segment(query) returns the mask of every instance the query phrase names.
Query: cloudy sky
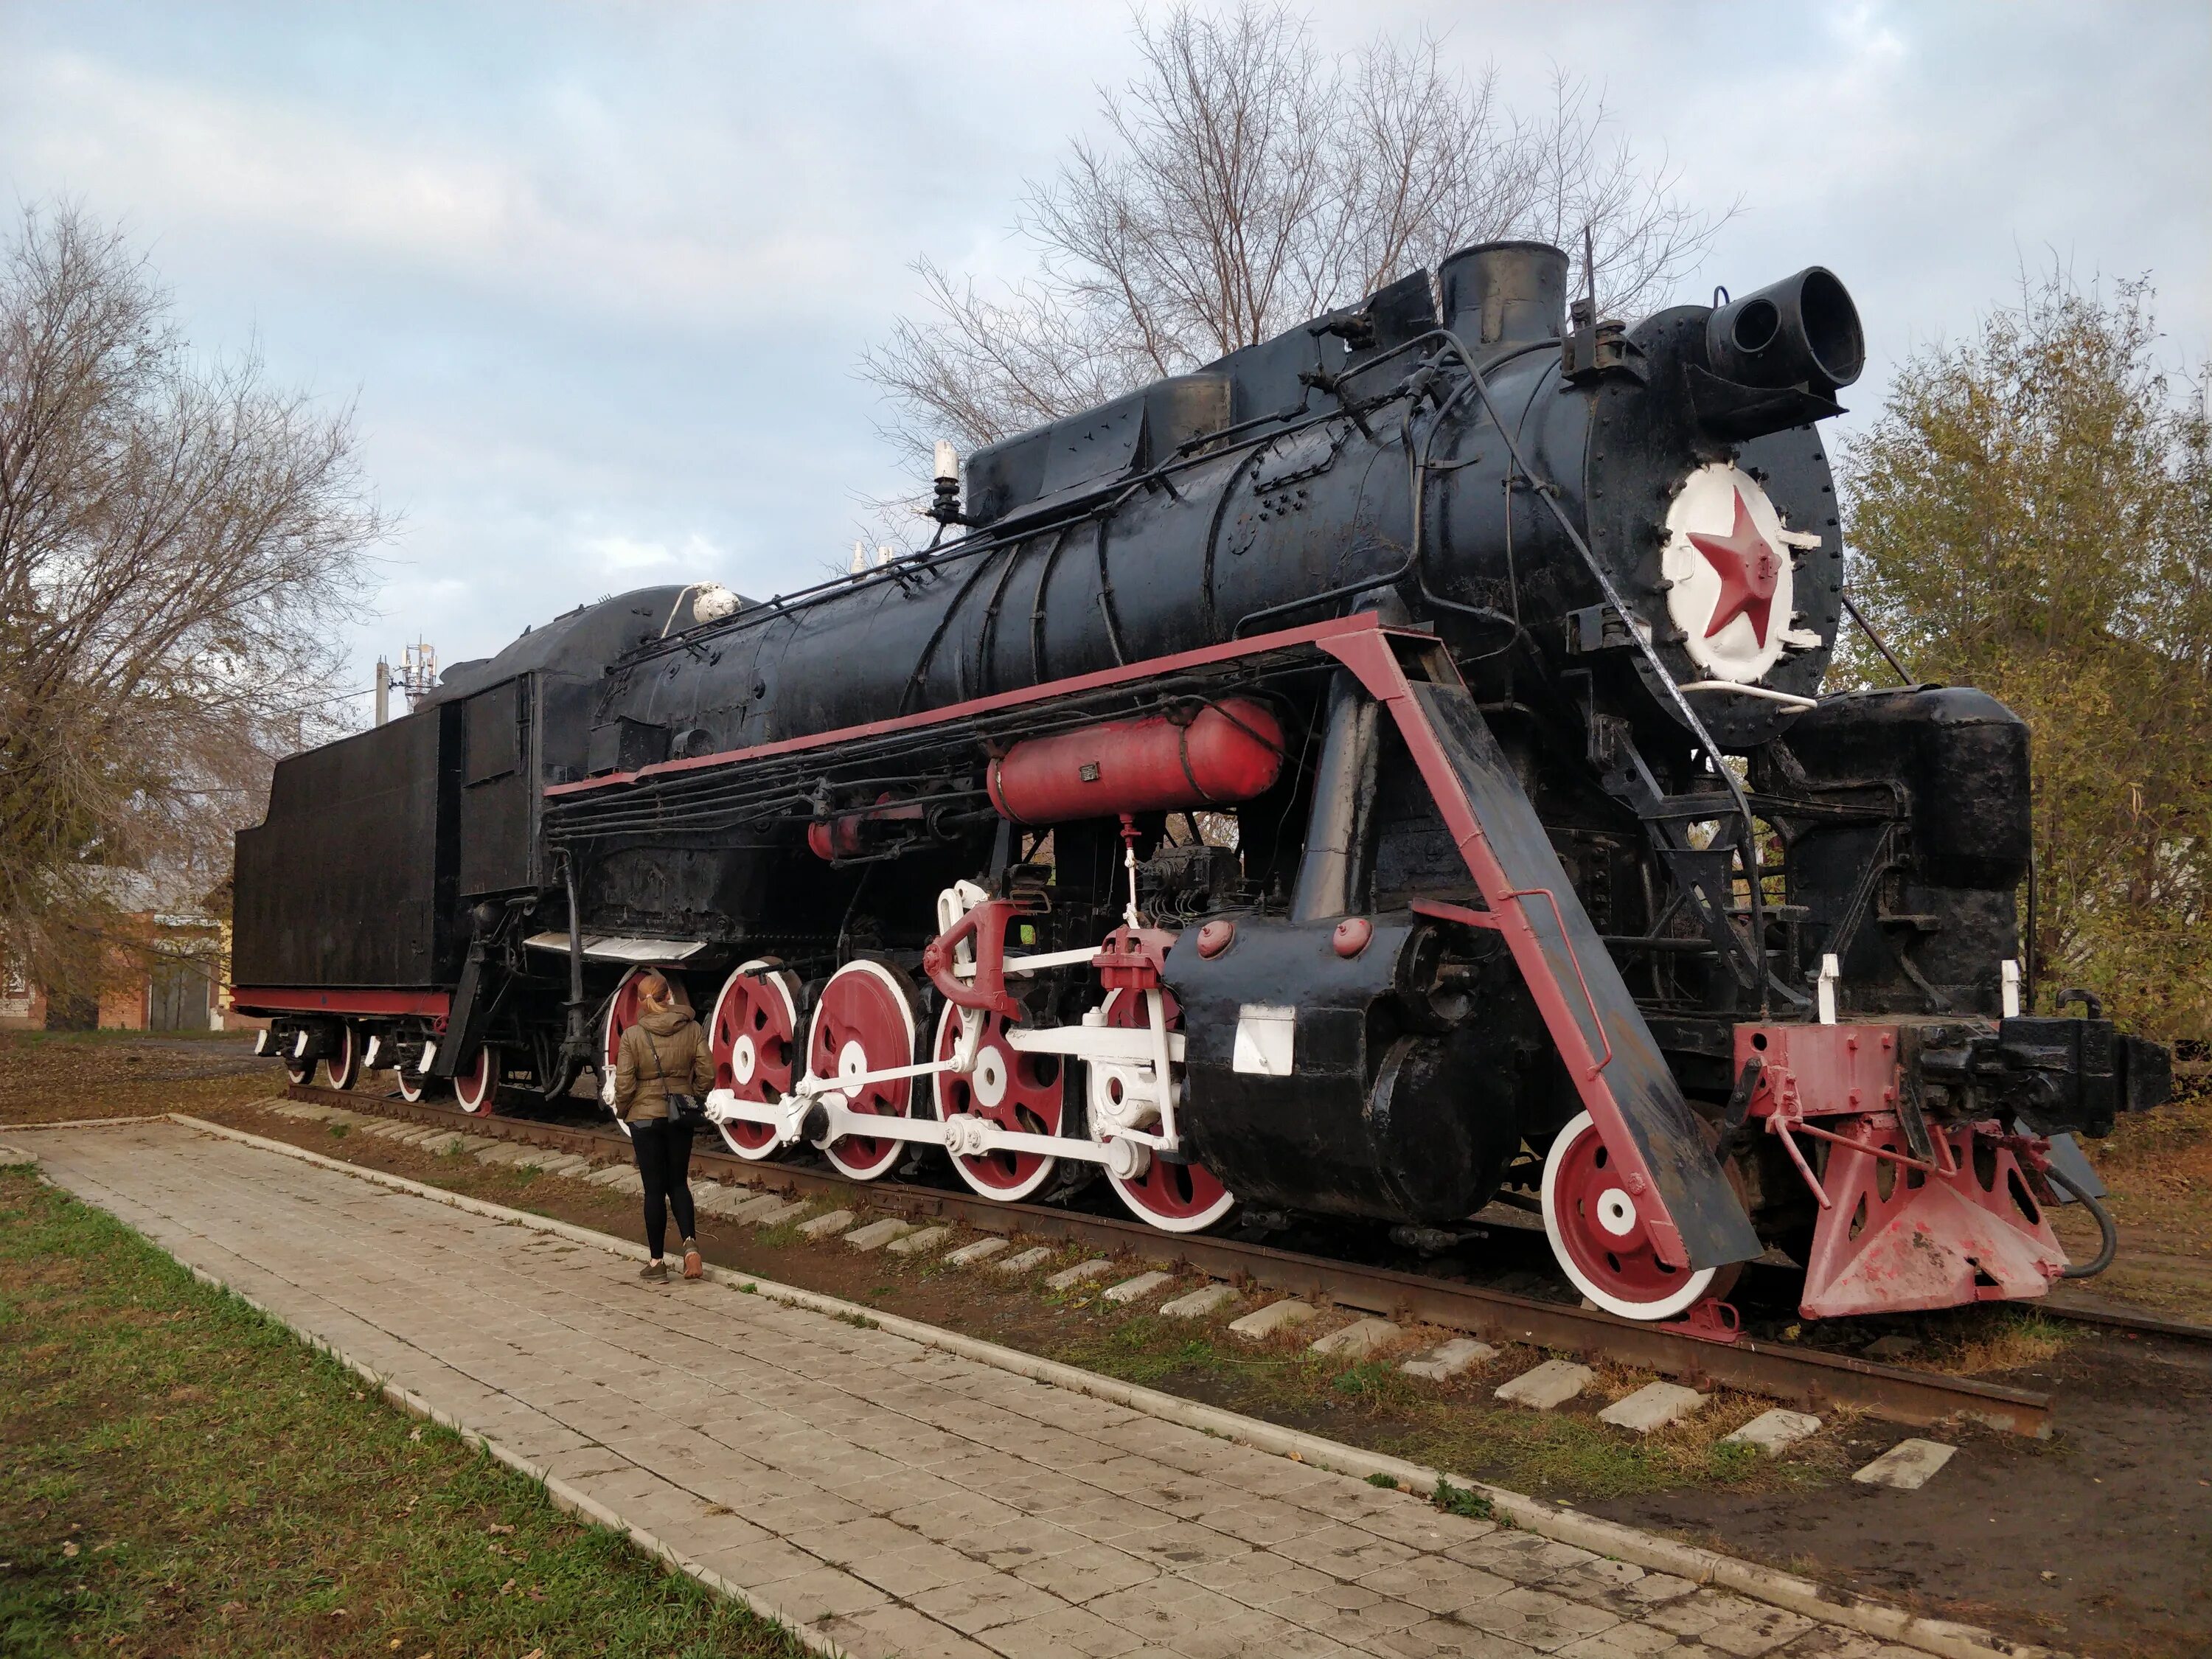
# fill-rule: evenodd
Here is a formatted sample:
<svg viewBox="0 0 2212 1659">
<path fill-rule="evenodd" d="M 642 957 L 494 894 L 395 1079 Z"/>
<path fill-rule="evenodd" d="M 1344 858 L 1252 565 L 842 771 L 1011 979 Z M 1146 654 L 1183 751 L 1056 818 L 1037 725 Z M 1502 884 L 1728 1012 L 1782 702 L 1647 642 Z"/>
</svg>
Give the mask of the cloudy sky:
<svg viewBox="0 0 2212 1659">
<path fill-rule="evenodd" d="M 151 252 L 197 344 L 222 350 L 257 340 L 276 375 L 356 406 L 367 472 L 404 526 L 383 554 L 383 592 L 352 641 L 360 672 L 420 635 L 448 661 L 489 653 L 531 622 L 626 586 L 711 578 L 757 595 L 815 580 L 868 524 L 862 501 L 915 486 L 876 428 L 884 413 L 854 362 L 916 298 L 915 257 L 988 275 L 1023 266 L 1008 227 L 1024 179 L 1048 173 L 1074 135 L 1097 129 L 1097 87 L 1133 71 L 1127 8 L 1039 3 L 232 6 L 0 2 L 0 186 L 19 204 L 65 194 L 128 226 Z M 1429 27 L 1470 68 L 1494 61 L 1509 97 L 1535 102 L 1555 63 L 1600 80 L 1627 135 L 1676 168 L 1692 202 L 1743 205 L 1682 297 L 1754 286 L 1814 261 L 1833 267 L 1856 294 L 1873 355 L 1852 420 L 1876 410 L 1891 367 L 1917 344 L 1966 331 L 2033 266 L 2063 260 L 2081 280 L 2148 273 L 2176 366 L 2212 354 L 2212 6 L 2197 0 L 2130 4 L 1520 4 L 1369 0 L 1313 7 L 1315 33 L 1331 49 Z"/>
</svg>

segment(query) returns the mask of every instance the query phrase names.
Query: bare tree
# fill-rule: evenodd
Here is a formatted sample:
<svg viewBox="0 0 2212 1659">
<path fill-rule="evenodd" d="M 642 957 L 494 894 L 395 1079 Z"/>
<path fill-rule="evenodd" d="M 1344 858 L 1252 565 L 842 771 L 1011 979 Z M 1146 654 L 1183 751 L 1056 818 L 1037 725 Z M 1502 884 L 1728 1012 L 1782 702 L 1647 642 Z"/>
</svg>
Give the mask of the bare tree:
<svg viewBox="0 0 2212 1659">
<path fill-rule="evenodd" d="M 114 869 L 161 870 L 170 886 L 215 889 L 228 872 L 230 830 L 258 817 L 273 758 L 325 728 L 341 664 L 334 629 L 358 593 L 365 551 L 384 528 L 356 477 L 350 410 L 320 410 L 305 393 L 270 387 L 254 355 L 211 363 L 194 358 L 172 321 L 169 297 L 123 234 L 69 204 L 25 210 L 13 238 L 0 246 L 0 945 L 52 985 L 88 993 L 111 954 Z"/>
<path fill-rule="evenodd" d="M 994 293 L 925 258 L 917 262 L 925 307 L 864 356 L 861 368 L 900 411 L 888 434 L 918 457 L 939 436 L 972 448 L 1259 341 L 1478 240 L 1532 235 L 1580 248 L 1586 227 L 1595 244 L 1595 287 L 1607 308 L 1630 312 L 1698 264 L 1731 206 L 1716 220 L 1681 201 L 1672 173 L 1644 165 L 1584 80 L 1556 72 L 1547 109 L 1526 118 L 1505 107 L 1493 69 L 1471 78 L 1447 68 L 1436 38 L 1376 41 L 1340 60 L 1318 51 L 1306 21 L 1280 4 L 1249 5 L 1217 18 L 1181 9 L 1135 30 L 1144 70 L 1121 91 L 1101 89 L 1106 139 L 1076 143 L 1054 179 L 1030 186 L 1015 227 L 1037 256 L 1034 275 Z"/>
</svg>

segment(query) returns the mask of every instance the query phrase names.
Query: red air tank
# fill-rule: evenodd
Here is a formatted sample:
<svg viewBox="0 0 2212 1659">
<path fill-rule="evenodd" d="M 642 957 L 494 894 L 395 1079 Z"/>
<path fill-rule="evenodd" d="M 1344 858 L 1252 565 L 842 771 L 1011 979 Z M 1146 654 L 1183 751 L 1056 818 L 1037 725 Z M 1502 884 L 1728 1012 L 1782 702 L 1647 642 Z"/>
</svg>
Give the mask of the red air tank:
<svg viewBox="0 0 2212 1659">
<path fill-rule="evenodd" d="M 1266 704 L 1245 696 L 1195 708 L 1099 724 L 1066 733 L 1018 741 L 988 769 L 988 793 L 999 813 L 1019 823 L 1037 825 L 1121 814 L 1232 805 L 1255 799 L 1274 784 L 1283 766 L 1284 744 L 1279 720 Z"/>
</svg>

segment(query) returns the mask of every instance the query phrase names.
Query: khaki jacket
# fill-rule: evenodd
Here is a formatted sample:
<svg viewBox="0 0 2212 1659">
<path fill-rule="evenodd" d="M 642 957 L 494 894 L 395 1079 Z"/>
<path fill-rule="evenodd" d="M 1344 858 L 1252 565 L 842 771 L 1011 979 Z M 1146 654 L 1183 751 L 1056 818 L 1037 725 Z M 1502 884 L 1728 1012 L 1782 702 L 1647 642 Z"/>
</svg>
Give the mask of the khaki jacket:
<svg viewBox="0 0 2212 1659">
<path fill-rule="evenodd" d="M 665 1097 L 671 1087 L 702 1097 L 714 1085 L 714 1061 L 702 1030 L 692 1016 L 679 1007 L 648 1013 L 624 1031 L 619 1043 L 615 1091 L 617 1113 L 631 1122 L 665 1119 L 668 1115 Z"/>
</svg>

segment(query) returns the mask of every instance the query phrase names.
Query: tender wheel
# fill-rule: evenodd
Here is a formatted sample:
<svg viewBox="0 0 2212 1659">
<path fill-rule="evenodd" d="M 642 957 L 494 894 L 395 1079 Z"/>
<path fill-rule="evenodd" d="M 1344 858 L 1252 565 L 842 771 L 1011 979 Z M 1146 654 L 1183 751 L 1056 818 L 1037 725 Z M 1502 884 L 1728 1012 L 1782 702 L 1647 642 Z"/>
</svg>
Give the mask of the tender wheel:
<svg viewBox="0 0 2212 1659">
<path fill-rule="evenodd" d="M 799 979 L 771 958 L 746 963 L 732 972 L 720 990 L 707 1027 L 710 1048 L 715 1065 L 715 1085 L 744 1100 L 773 1105 L 781 1103 L 790 1091 L 798 1051 Z M 776 1152 L 776 1130 L 769 1125 L 726 1121 L 717 1126 L 726 1146 L 739 1157 L 759 1162 Z"/>
<path fill-rule="evenodd" d="M 470 1066 L 457 1073 L 453 1080 L 456 1101 L 464 1111 L 472 1114 L 487 1114 L 492 1110 L 496 1098 L 501 1072 L 500 1053 L 493 1044 L 486 1043 L 479 1046 Z"/>
<path fill-rule="evenodd" d="M 342 1022 L 338 1026 L 337 1046 L 323 1061 L 327 1085 L 334 1090 L 349 1091 L 356 1086 L 361 1075 L 360 1058 L 362 1045 L 360 1035 L 353 1024 Z"/>
<path fill-rule="evenodd" d="M 808 1073 L 821 1079 L 848 1079 L 914 1065 L 918 1031 L 915 995 L 905 976 L 888 965 L 858 959 L 838 969 L 823 989 L 809 1030 Z M 830 1142 L 823 1150 L 833 1165 L 854 1180 L 873 1180 L 887 1173 L 902 1156 L 902 1141 L 849 1134 Z M 915 1096 L 911 1078 L 853 1085 L 844 1090 L 852 1112 L 889 1116 L 908 1116 Z"/>
<path fill-rule="evenodd" d="M 1688 1271 L 1668 1267 L 1658 1260 L 1633 1197 L 1615 1178 L 1610 1155 L 1587 1111 L 1571 1121 L 1554 1139 L 1546 1162 L 1541 1190 L 1543 1222 L 1555 1255 L 1572 1284 L 1596 1306 L 1622 1317 L 1648 1321 L 1674 1318 L 1712 1291 L 1717 1269 Z"/>
<path fill-rule="evenodd" d="M 997 1012 L 986 1012 L 974 1069 L 967 1077 L 942 1072 L 934 1079 L 940 1119 L 971 1115 L 1009 1131 L 1050 1135 L 1061 1133 L 1066 1072 L 1059 1056 L 1017 1052 L 1005 1042 L 1006 1020 Z M 955 1154 L 951 1161 L 961 1177 L 977 1193 L 1004 1202 L 1030 1197 L 1054 1175 L 1058 1160 L 1040 1154 L 996 1150 L 969 1156 Z M 937 1062 L 951 1060 L 959 1045 L 962 1011 L 948 1003 L 939 1018 L 934 1051 Z"/>
<path fill-rule="evenodd" d="M 413 1048 L 414 1058 L 412 1064 L 397 1060 L 392 1069 L 400 1097 L 410 1103 L 419 1102 L 426 1097 L 443 1098 L 451 1091 L 447 1082 L 430 1074 L 427 1068 L 428 1044 L 434 1041 L 441 1044 L 446 1040 L 441 1033 L 434 1038 L 423 1036 L 422 1045 Z M 395 1054 L 398 1052 L 395 1042 Z"/>
<path fill-rule="evenodd" d="M 304 1030 L 289 1033 L 283 1042 L 283 1062 L 289 1082 L 295 1086 L 304 1086 L 309 1084 L 314 1076 L 318 1062 L 312 1059 L 304 1060 L 299 1057 L 307 1041 L 307 1033 Z"/>
<path fill-rule="evenodd" d="M 1153 1157 L 1138 1175 L 1127 1178 L 1106 1170 L 1107 1178 L 1130 1211 L 1149 1224 L 1170 1232 L 1199 1232 L 1218 1223 L 1235 1205 L 1235 1198 L 1212 1173 L 1197 1163 L 1176 1163 Z M 1140 1030 L 1148 1024 L 1147 1000 L 1141 994 L 1118 989 L 1110 994 L 1104 1006 L 1108 1027 Z M 1164 993 L 1164 1013 L 1171 1030 L 1180 1022 L 1180 1009 L 1172 994 Z"/>
</svg>

